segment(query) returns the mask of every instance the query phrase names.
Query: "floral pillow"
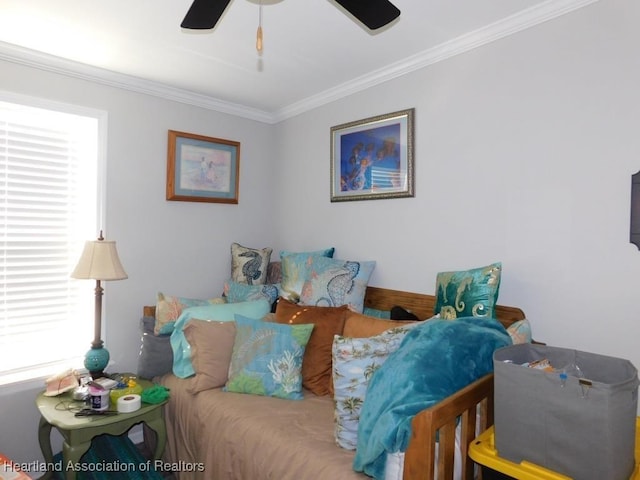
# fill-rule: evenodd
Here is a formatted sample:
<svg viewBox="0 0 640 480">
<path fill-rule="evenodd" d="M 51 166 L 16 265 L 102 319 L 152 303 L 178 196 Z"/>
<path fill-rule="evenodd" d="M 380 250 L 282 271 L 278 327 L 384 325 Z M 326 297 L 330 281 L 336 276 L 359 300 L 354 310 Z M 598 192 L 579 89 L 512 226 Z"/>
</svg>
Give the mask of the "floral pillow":
<svg viewBox="0 0 640 480">
<path fill-rule="evenodd" d="M 224 390 L 231 392 L 251 394 L 298 400 L 303 398 L 301 369 L 304 352 L 313 328 L 313 324 L 289 325 L 266 322 L 236 315 L 236 334 L 227 382 Z"/>
<path fill-rule="evenodd" d="M 320 257 L 312 257 L 309 262 L 309 273 L 301 291 L 300 303 L 305 305 L 328 306 L 335 306 L 347 305 L 353 311 L 362 313 L 364 309 L 364 297 L 370 277 L 376 265 L 376 261 L 349 261 Z"/>
<path fill-rule="evenodd" d="M 498 262 L 486 266 L 463 271 L 441 272 L 437 274 L 436 283 L 436 301 L 434 313 L 445 319 L 453 319 L 461 317 L 494 317 L 494 307 L 497 302 L 500 284 L 502 265 Z"/>
<path fill-rule="evenodd" d="M 264 284 L 266 280 L 268 267 L 270 260 L 272 249 L 268 248 L 258 249 L 245 247 L 237 243 L 232 243 L 231 248 L 231 280 L 240 283 L 251 285 L 257 285 Z"/>
<path fill-rule="evenodd" d="M 173 330 L 175 322 L 178 318 L 184 309 L 191 307 L 215 304 L 225 303 L 225 298 L 199 299 L 194 299 L 183 297 L 165 295 L 162 293 L 158 293 L 157 296 L 154 331 L 155 335 L 170 334 Z"/>
<path fill-rule="evenodd" d="M 364 402 L 368 385 L 372 375 L 386 360 L 391 353 L 397 350 L 405 336 L 410 330 L 423 323 L 416 322 L 389 329 L 378 335 L 366 338 L 354 338 L 335 335 L 332 352 L 335 412 L 334 416 L 335 424 L 335 440 L 340 447 L 350 450 L 356 450 L 359 418 L 361 408 Z"/>
<path fill-rule="evenodd" d="M 312 257 L 323 257 L 332 258 L 336 248 L 331 247 L 323 250 L 304 252 L 296 252 L 280 251 L 282 276 L 281 287 L 282 291 L 281 295 L 289 300 L 298 303 L 303 285 L 307 278 L 310 262 Z"/>
</svg>

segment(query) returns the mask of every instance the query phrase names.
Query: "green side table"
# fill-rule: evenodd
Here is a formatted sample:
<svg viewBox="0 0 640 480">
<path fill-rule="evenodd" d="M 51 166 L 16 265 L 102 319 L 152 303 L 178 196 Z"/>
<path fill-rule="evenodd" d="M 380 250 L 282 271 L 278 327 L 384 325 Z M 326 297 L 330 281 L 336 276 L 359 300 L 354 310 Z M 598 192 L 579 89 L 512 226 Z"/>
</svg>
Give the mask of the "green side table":
<svg viewBox="0 0 640 480">
<path fill-rule="evenodd" d="M 84 402 L 74 401 L 72 397 L 72 392 L 67 392 L 53 397 L 45 396 L 43 391 L 36 399 L 36 405 L 41 415 L 38 433 L 40 447 L 45 461 L 49 465 L 53 464 L 53 455 L 50 436 L 52 427 L 57 428 L 64 440 L 62 453 L 63 459 L 63 467 L 70 462 L 74 464 L 79 462 L 83 454 L 90 448 L 92 439 L 96 436 L 104 434 L 121 435 L 137 424 L 143 423 L 156 433 L 156 444 L 154 454 L 154 460 L 161 459 L 166 443 L 166 431 L 162 406 L 165 402 L 158 404 L 150 404 L 142 403 L 142 407 L 135 412 L 83 417 L 75 417 L 74 413 L 84 406 Z M 71 469 L 64 472 L 66 480 L 75 480 L 76 472 Z M 151 382 L 139 379 L 138 383 L 144 389 L 154 386 Z M 52 472 L 47 472 L 42 478 L 51 478 Z M 113 405 L 109 409 L 116 409 Z"/>
</svg>

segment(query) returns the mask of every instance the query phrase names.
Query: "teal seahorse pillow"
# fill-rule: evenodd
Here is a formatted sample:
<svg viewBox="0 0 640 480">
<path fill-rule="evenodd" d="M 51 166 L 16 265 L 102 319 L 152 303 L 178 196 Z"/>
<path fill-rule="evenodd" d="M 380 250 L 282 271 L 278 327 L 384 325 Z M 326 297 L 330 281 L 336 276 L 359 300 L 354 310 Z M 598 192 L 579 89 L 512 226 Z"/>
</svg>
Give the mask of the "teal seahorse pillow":
<svg viewBox="0 0 640 480">
<path fill-rule="evenodd" d="M 304 305 L 327 306 L 336 307 L 346 305 L 354 312 L 362 313 L 364 309 L 364 297 L 369 280 L 376 265 L 376 261 L 348 261 L 322 257 L 314 257 L 310 259 L 308 275 L 301 292 L 300 303 Z"/>
<path fill-rule="evenodd" d="M 304 352 L 314 326 L 312 324 L 288 325 L 262 321 L 236 315 L 236 335 L 229 370 L 228 380 L 224 388 L 225 391 L 259 395 L 298 400 L 303 398 L 301 369 Z"/>
<path fill-rule="evenodd" d="M 439 314 L 442 319 L 453 319 L 461 317 L 495 317 L 494 308 L 497 302 L 501 276 L 502 264 L 498 262 L 486 266 L 463 271 L 441 272 L 437 274 L 436 283 L 436 301 L 434 313 Z"/>
<path fill-rule="evenodd" d="M 313 257 L 323 257 L 332 258 L 335 251 L 334 246 L 326 249 L 306 252 L 292 252 L 284 250 L 280 252 L 282 280 L 281 281 L 281 295 L 291 301 L 297 303 L 299 300 L 303 285 L 307 278 L 309 266 Z"/>
</svg>

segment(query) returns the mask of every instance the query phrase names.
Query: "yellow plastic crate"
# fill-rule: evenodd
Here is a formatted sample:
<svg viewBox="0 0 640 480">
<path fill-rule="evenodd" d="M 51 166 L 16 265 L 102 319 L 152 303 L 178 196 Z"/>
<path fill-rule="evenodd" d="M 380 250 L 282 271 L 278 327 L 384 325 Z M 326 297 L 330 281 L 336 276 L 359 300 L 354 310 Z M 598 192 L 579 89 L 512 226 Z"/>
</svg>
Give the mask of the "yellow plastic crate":
<svg viewBox="0 0 640 480">
<path fill-rule="evenodd" d="M 473 441 L 469 447 L 469 454 L 470 458 L 480 465 L 484 466 L 519 480 L 571 480 L 571 478 L 532 463 L 524 461 L 518 464 L 502 458 L 498 456 L 495 446 L 494 428 L 490 427 Z M 636 424 L 635 458 L 636 462 L 635 470 L 630 480 L 640 480 L 640 417 L 637 417 Z"/>
</svg>

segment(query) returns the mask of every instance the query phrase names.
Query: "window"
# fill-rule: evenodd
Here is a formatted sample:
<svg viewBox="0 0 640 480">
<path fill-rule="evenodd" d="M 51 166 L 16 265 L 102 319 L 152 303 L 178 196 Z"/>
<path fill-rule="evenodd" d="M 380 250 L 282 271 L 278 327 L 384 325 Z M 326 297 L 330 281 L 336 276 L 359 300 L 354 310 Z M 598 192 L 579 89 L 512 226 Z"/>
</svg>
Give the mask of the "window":
<svg viewBox="0 0 640 480">
<path fill-rule="evenodd" d="M 84 242 L 97 236 L 99 193 L 99 133 L 103 113 L 83 111 L 68 106 L 50 105 L 20 98 L 19 102 L 8 103 L 16 99 L 0 95 L 0 384 L 49 375 L 71 367 L 82 366 L 81 358 L 90 347 L 93 327 L 93 283 L 88 281 L 70 279 L 70 274 L 79 258 Z"/>
</svg>

